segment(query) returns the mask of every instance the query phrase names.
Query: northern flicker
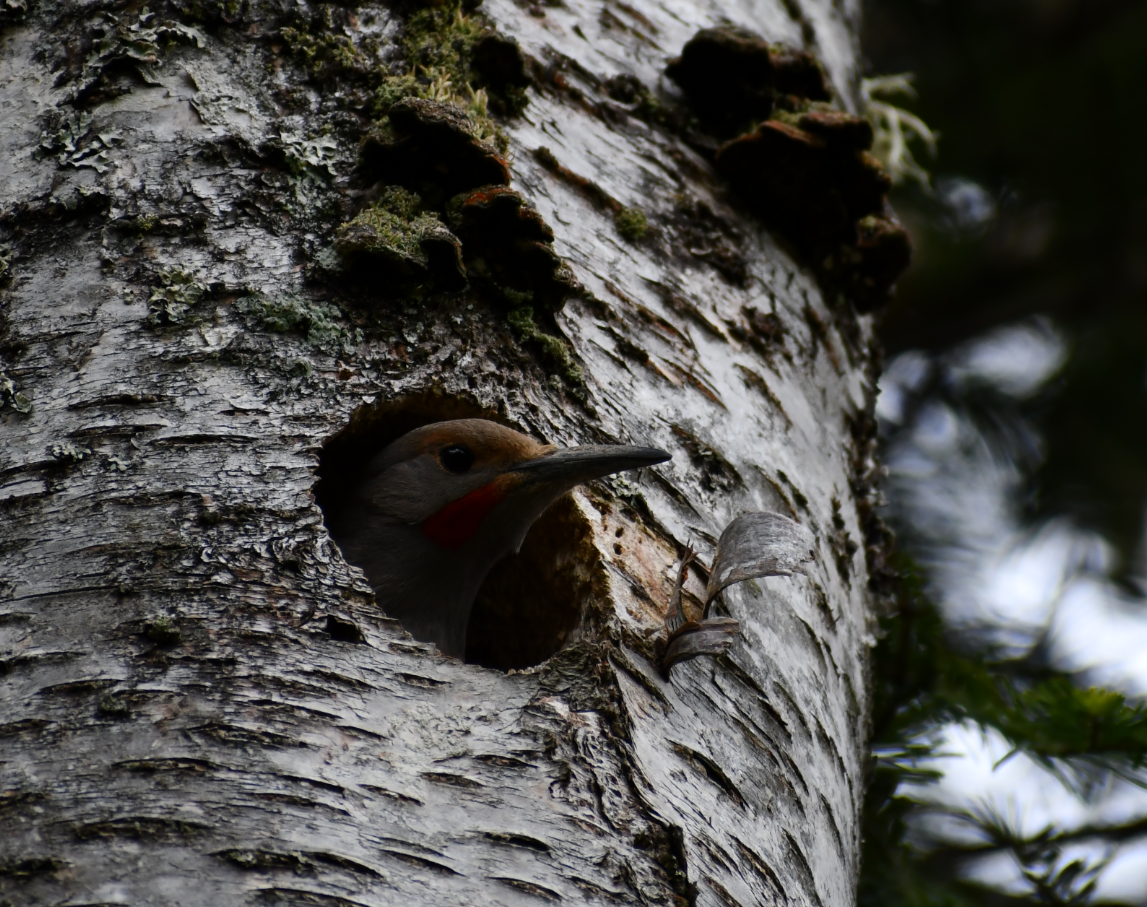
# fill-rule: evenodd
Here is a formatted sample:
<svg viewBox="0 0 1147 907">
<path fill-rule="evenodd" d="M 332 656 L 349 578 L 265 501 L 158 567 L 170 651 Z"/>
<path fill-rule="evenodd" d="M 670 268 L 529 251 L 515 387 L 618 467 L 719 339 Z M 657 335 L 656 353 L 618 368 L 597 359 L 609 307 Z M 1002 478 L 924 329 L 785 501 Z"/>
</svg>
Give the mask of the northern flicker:
<svg viewBox="0 0 1147 907">
<path fill-rule="evenodd" d="M 431 424 L 410 432 L 383 449 L 369 464 L 364 478 L 330 528 L 348 561 L 362 568 L 387 614 L 398 619 L 416 639 L 435 643 L 442 654 L 463 657 L 471 609 L 481 583 L 494 563 L 507 553 L 517 551 L 531 525 L 556 499 L 587 480 L 663 462 L 671 456 L 660 449 L 621 445 L 597 445 L 562 448 L 543 445 L 521 433 L 484 419 L 464 419 Z"/>
</svg>

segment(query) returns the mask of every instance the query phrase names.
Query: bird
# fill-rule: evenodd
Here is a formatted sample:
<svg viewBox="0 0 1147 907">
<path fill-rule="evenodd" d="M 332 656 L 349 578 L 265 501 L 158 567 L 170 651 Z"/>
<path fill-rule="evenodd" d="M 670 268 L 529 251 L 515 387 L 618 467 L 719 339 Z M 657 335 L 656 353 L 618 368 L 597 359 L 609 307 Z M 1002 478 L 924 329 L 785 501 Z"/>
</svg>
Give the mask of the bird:
<svg viewBox="0 0 1147 907">
<path fill-rule="evenodd" d="M 578 485 L 595 478 L 665 462 L 672 455 L 658 448 L 626 445 L 589 445 L 564 448 L 541 444 L 528 436 L 491 420 L 472 418 L 430 423 L 407 433 L 375 454 L 330 525 L 330 532 L 348 562 L 362 569 L 386 615 L 396 618 L 416 640 L 434 643 L 442 654 L 463 659 L 471 608 L 487 571 L 504 555 L 518 551 L 531 525 L 550 505 Z"/>
</svg>

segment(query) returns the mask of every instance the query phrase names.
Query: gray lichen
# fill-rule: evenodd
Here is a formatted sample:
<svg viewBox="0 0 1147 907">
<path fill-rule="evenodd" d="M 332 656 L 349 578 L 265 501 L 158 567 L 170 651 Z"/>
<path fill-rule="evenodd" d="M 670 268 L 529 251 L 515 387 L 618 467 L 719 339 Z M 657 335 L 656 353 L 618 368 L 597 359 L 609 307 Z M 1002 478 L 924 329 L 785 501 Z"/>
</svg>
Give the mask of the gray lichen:
<svg viewBox="0 0 1147 907">
<path fill-rule="evenodd" d="M 95 26 L 92 36 L 92 48 L 84 63 L 74 88 L 74 99 L 79 100 L 96 88 L 111 65 L 122 62 L 130 63 L 145 83 L 159 84 L 153 69 L 161 66 L 164 49 L 172 43 L 190 43 L 201 48 L 206 44 L 206 37 L 196 29 L 178 22 L 159 18 L 145 6 L 134 21 L 109 13 Z"/>
<path fill-rule="evenodd" d="M 82 461 L 93 453 L 89 447 L 77 446 L 70 442 L 54 443 L 49 448 L 50 455 L 59 462 L 68 465 L 73 465 Z"/>
<path fill-rule="evenodd" d="M 340 310 L 334 305 L 308 300 L 303 297 L 290 294 L 272 297 L 256 293 L 239 299 L 235 303 L 235 308 L 247 321 L 251 327 L 278 333 L 293 333 L 302 335 L 309 344 L 323 350 L 339 350 L 361 339 L 361 332 L 345 327 Z"/>
<path fill-rule="evenodd" d="M 71 166 L 77 168 L 89 167 L 102 174 L 110 167 L 108 152 L 121 137 L 119 131 L 107 130 L 97 133 L 92 132 L 93 115 L 85 111 L 78 111 L 65 118 L 54 132 L 44 131 L 34 154 L 39 159 L 54 157 L 60 166 Z"/>
<path fill-rule="evenodd" d="M 159 272 L 160 284 L 151 288 L 151 294 L 148 300 L 149 313 L 147 319 L 152 326 L 158 328 L 178 326 L 188 323 L 192 317 L 192 310 L 201 300 L 208 290 L 207 286 L 198 280 L 190 273 L 178 268 L 171 268 Z"/>
</svg>

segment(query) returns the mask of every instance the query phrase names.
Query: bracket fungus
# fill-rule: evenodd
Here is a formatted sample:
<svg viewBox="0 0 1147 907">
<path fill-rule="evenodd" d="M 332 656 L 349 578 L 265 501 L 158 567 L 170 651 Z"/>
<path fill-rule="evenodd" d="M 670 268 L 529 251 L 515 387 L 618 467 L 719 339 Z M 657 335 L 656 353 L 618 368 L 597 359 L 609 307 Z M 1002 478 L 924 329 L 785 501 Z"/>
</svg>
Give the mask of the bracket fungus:
<svg viewBox="0 0 1147 907">
<path fill-rule="evenodd" d="M 879 160 L 870 153 L 874 130 L 866 118 L 831 107 L 829 87 L 820 65 L 807 51 L 771 44 L 745 30 L 724 27 L 699 31 L 667 67 L 667 75 L 680 86 L 703 128 L 714 138 L 699 141 L 736 193 L 810 259 L 829 285 L 848 294 L 859 311 L 871 311 L 886 302 L 893 284 L 910 262 L 912 244 L 886 201 L 893 182 Z"/>
</svg>

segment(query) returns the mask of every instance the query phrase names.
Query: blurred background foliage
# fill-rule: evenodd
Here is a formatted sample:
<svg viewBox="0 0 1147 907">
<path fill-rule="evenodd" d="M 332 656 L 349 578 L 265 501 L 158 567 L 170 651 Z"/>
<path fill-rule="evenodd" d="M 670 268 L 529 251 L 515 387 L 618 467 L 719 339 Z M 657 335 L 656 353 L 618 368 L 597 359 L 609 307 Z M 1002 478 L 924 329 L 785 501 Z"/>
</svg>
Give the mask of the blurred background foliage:
<svg viewBox="0 0 1147 907">
<path fill-rule="evenodd" d="M 878 412 L 889 477 L 885 490 L 903 558 L 898 618 L 886 618 L 875 661 L 874 780 L 867 796 L 862 905 L 1147 903 L 1147 713 L 1139 703 L 1147 688 L 1147 661 L 1117 660 L 1113 640 L 1147 639 L 1147 42 L 1147 0 L 866 0 L 863 42 L 869 76 L 914 73 L 915 100 L 895 99 L 936 132 L 937 155 L 917 138 L 912 150 L 931 178 L 902 181 L 892 201 L 916 243 L 915 261 L 879 325 L 888 360 Z M 984 762 L 993 774 L 1018 779 L 1003 795 L 953 781 L 955 758 Z M 1047 794 L 1060 787 L 1070 802 Z"/>
<path fill-rule="evenodd" d="M 1017 319 L 1037 314 L 1052 316 L 1069 334 L 1072 354 L 1040 417 L 1048 448 L 1031 504 L 1041 516 L 1063 512 L 1104 533 L 1127 560 L 1141 539 L 1147 486 L 1147 154 L 1147 2 L 1125 0 L 869 0 L 863 44 L 874 72 L 915 72 L 919 99 L 912 109 L 941 136 L 932 193 L 908 186 L 895 201 L 898 212 L 910 227 L 916 247 L 915 260 L 880 328 L 889 355 L 908 349 L 941 350 Z"/>
</svg>

